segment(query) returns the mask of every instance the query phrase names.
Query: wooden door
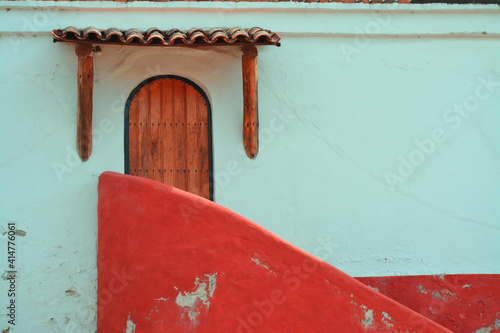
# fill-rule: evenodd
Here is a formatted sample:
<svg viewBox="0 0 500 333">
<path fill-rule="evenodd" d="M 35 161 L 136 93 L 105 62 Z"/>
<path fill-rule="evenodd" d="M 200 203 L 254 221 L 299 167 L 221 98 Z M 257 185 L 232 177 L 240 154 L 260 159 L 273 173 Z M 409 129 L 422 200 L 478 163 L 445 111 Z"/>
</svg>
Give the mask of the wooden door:
<svg viewBox="0 0 500 333">
<path fill-rule="evenodd" d="M 193 83 L 180 77 L 167 76 L 148 79 L 136 88 L 127 101 L 125 147 L 125 157 L 126 173 L 150 179 L 164 183 L 209 199 L 213 199 L 211 179 L 211 135 L 210 108 L 207 97 L 202 90 Z"/>
</svg>

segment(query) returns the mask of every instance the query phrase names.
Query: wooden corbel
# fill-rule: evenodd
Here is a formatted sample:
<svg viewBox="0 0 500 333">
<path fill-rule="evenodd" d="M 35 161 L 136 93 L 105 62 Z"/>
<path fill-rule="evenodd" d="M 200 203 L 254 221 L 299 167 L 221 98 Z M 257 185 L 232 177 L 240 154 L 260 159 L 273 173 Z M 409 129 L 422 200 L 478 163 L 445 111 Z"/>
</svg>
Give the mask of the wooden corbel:
<svg viewBox="0 0 500 333">
<path fill-rule="evenodd" d="M 244 147 L 247 155 L 250 159 L 254 159 L 257 155 L 259 146 L 258 135 L 259 124 L 258 113 L 258 105 L 257 86 L 258 82 L 257 69 L 257 48 L 253 45 L 246 45 L 242 47 L 243 54 L 242 59 L 243 89 L 244 108 L 243 125 L 243 137 Z"/>
<path fill-rule="evenodd" d="M 77 125 L 77 146 L 79 155 L 82 161 L 87 161 L 91 155 L 92 147 L 92 118 L 93 96 L 93 77 L 94 75 L 93 60 L 91 55 L 92 51 L 92 44 L 77 43 L 76 45 L 75 52 L 78 57 L 78 74 L 77 72 L 78 86 Z"/>
</svg>

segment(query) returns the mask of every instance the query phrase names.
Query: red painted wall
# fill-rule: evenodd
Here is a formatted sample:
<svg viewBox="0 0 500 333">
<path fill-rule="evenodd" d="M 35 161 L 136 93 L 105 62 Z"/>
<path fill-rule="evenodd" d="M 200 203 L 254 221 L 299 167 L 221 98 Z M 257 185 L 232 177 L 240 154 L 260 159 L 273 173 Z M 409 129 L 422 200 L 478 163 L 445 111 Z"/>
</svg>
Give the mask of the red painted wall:
<svg viewBox="0 0 500 333">
<path fill-rule="evenodd" d="M 256 224 L 215 203 L 171 187 L 146 179 L 107 172 L 101 175 L 99 184 L 98 287 L 98 332 L 342 332 L 450 332 L 434 322 L 386 297 L 351 277 L 283 240 Z"/>
<path fill-rule="evenodd" d="M 360 281 L 370 286 L 381 293 L 418 312 L 454 332 L 474 332 L 487 333 L 500 332 L 500 275 L 493 275 L 481 274 L 479 275 L 448 275 L 414 276 L 372 277 L 356 278 Z"/>
</svg>

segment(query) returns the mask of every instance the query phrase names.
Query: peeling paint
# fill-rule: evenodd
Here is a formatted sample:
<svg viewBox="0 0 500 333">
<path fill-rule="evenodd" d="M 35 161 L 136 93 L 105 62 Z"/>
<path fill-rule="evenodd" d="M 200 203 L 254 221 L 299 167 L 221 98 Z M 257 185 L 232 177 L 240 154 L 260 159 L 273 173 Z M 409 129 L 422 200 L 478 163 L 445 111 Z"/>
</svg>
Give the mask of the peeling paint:
<svg viewBox="0 0 500 333">
<path fill-rule="evenodd" d="M 257 264 L 257 265 L 262 267 L 268 270 L 270 270 L 270 269 L 269 265 L 263 262 L 262 262 L 257 258 L 252 258 L 251 260 Z"/>
<path fill-rule="evenodd" d="M 1 275 L 1 279 L 6 281 L 8 279 L 12 277 L 12 273 L 9 271 L 3 271 L 5 272 Z"/>
<path fill-rule="evenodd" d="M 154 300 L 159 301 L 166 301 L 169 299 L 167 298 L 160 297 L 160 298 Z"/>
<path fill-rule="evenodd" d="M 379 289 L 380 288 L 370 286 L 370 285 L 367 286 L 378 292 L 380 292 Z"/>
<path fill-rule="evenodd" d="M 195 310 L 191 310 L 189 311 L 188 312 L 188 316 L 191 321 L 196 322 L 196 318 L 200 313 L 199 311 Z"/>
<path fill-rule="evenodd" d="M 70 288 L 65 291 L 65 295 L 68 296 L 72 296 L 77 297 L 81 296 L 76 290 L 74 287 L 72 287 Z"/>
<path fill-rule="evenodd" d="M 446 302 L 448 302 L 449 299 L 455 296 L 456 296 L 456 294 L 446 289 L 442 289 L 441 292 L 436 291 L 432 293 L 434 299 L 440 299 Z"/>
<path fill-rule="evenodd" d="M 250 259 L 257 264 L 259 266 L 269 271 L 271 274 L 276 276 L 276 273 L 272 270 L 271 270 L 269 265 L 263 261 L 258 259 L 259 258 L 255 257 Z M 255 255 L 257 256 L 258 254 L 256 253 Z"/>
<path fill-rule="evenodd" d="M 197 285 L 197 289 L 193 292 L 184 292 L 184 296 L 181 291 L 176 298 L 176 304 L 182 307 L 193 307 L 197 299 L 199 299 L 205 304 L 209 304 L 207 293 L 207 287 L 206 283 L 199 283 L 199 279 L 197 277 L 195 284 Z"/>
<path fill-rule="evenodd" d="M 365 316 L 364 318 L 361 322 L 364 326 L 366 328 L 370 327 L 373 323 L 374 318 L 373 317 L 373 310 L 368 310 L 365 312 Z"/>
<path fill-rule="evenodd" d="M 491 327 L 484 327 L 482 328 L 481 328 L 474 332 L 475 333 L 490 333 L 492 329 Z"/>
<path fill-rule="evenodd" d="M 215 290 L 216 286 L 216 275 L 217 273 L 210 275 L 205 275 L 207 276 L 209 280 L 209 284 L 208 288 L 209 292 L 209 297 L 213 297 L 213 294 Z"/>
<path fill-rule="evenodd" d="M 175 304 L 181 307 L 186 308 L 189 319 L 193 322 L 196 322 L 197 317 L 200 313 L 199 307 L 197 307 L 197 303 L 198 299 L 207 309 L 210 305 L 210 299 L 213 295 L 216 288 L 216 277 L 217 273 L 212 274 L 205 274 L 205 282 L 200 282 L 198 276 L 195 281 L 196 290 L 189 292 L 180 292 L 176 298 Z"/>
<path fill-rule="evenodd" d="M 395 321 L 387 314 L 389 313 L 383 312 L 382 313 L 383 317 L 388 320 L 393 321 Z"/>
<path fill-rule="evenodd" d="M 16 235 L 18 236 L 22 236 L 22 237 L 26 236 L 26 231 L 20 229 L 16 229 L 15 232 Z"/>
<path fill-rule="evenodd" d="M 144 318 L 151 321 L 154 321 L 151 319 L 151 315 L 156 312 L 157 313 L 159 313 L 158 307 L 157 306 L 153 306 L 155 307 L 151 310 L 150 311 L 147 317 Z"/>
<path fill-rule="evenodd" d="M 15 229 L 15 235 L 24 237 L 25 235 L 26 237 L 26 231 L 19 229 Z M 2 227 L 3 232 L 1 233 L 3 237 L 4 236 L 7 234 L 7 231 Z M 10 222 L 15 222 L 13 221 L 12 221 Z"/>
<path fill-rule="evenodd" d="M 394 321 L 386 312 L 382 312 L 382 317 L 383 315 L 382 321 L 386 326 L 387 328 L 394 327 L 394 325 L 392 324 Z"/>
<path fill-rule="evenodd" d="M 418 285 L 417 288 L 418 288 L 420 293 L 425 294 L 427 294 L 427 292 L 423 287 L 422 285 Z"/>
<path fill-rule="evenodd" d="M 129 312 L 129 316 L 127 318 L 127 325 L 125 333 L 135 333 L 136 325 L 131 319 L 131 315 Z"/>
<path fill-rule="evenodd" d="M 468 332 L 473 333 L 479 329 L 491 327 L 492 332 L 496 332 L 494 323 L 499 320 L 498 324 L 500 329 L 500 312 L 496 300 L 500 299 L 499 275 L 455 275 L 445 275 L 443 281 L 440 275 L 389 277 L 372 277 L 358 278 L 367 286 L 377 286 L 384 295 L 412 309 L 416 309 L 423 315 L 453 332 Z M 379 325 L 379 312 L 375 310 L 375 325 Z"/>
<path fill-rule="evenodd" d="M 495 322 L 495 329 L 498 330 L 500 329 L 500 319 L 497 319 Z"/>
</svg>

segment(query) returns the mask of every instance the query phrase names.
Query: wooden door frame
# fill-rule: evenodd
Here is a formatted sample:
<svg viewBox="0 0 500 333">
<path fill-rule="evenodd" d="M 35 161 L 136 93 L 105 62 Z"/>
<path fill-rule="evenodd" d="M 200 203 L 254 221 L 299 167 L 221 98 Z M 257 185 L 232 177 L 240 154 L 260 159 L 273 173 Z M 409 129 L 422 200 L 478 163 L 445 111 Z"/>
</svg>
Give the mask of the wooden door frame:
<svg viewBox="0 0 500 333">
<path fill-rule="evenodd" d="M 126 102 L 124 120 L 124 142 L 125 174 L 129 174 L 129 112 L 132 101 L 135 96 L 139 91 L 142 88 L 149 83 L 156 80 L 168 78 L 182 81 L 190 85 L 200 93 L 204 100 L 207 106 L 208 138 L 209 169 L 209 186 L 210 200 L 214 201 L 213 170 L 213 160 L 212 137 L 212 117 L 210 101 L 202 88 L 191 80 L 177 75 L 156 75 L 143 81 L 132 90 Z"/>
</svg>

